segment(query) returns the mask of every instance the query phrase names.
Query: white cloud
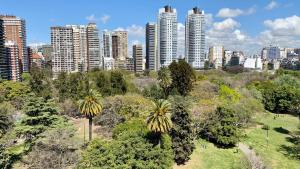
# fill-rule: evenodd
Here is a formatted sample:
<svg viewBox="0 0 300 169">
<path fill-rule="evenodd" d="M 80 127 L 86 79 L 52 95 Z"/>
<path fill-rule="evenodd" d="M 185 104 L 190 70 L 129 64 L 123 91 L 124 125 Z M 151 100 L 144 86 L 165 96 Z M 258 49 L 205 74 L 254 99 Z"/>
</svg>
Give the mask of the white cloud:
<svg viewBox="0 0 300 169">
<path fill-rule="evenodd" d="M 218 17 L 225 18 L 231 18 L 236 17 L 242 15 L 249 15 L 255 13 L 256 11 L 255 7 L 252 7 L 246 10 L 244 10 L 237 8 L 236 9 L 224 8 L 220 9 L 217 15 Z"/>
<path fill-rule="evenodd" d="M 217 30 L 218 31 L 232 30 L 240 26 L 240 23 L 230 18 L 227 19 L 221 22 L 217 22 L 213 24 L 213 29 Z"/>
<path fill-rule="evenodd" d="M 205 14 L 205 26 L 208 27 L 212 25 L 213 23 L 213 15 L 214 14 L 209 13 Z"/>
<path fill-rule="evenodd" d="M 276 36 L 300 36 L 300 17 L 295 15 L 290 17 L 284 18 L 280 18 L 273 20 L 268 20 L 264 21 L 264 25 L 272 32 L 269 32 Z"/>
<path fill-rule="evenodd" d="M 89 22 L 93 22 L 97 21 L 97 20 L 94 14 L 92 14 L 88 16 L 87 15 L 86 20 L 88 20 Z"/>
<path fill-rule="evenodd" d="M 267 10 L 271 10 L 278 7 L 279 5 L 276 1 L 272 1 L 264 8 Z"/>
<path fill-rule="evenodd" d="M 142 26 L 133 24 L 133 25 L 130 26 L 126 28 L 120 27 L 114 30 L 117 31 L 127 31 L 129 36 L 136 37 L 144 37 L 145 35 L 145 28 Z"/>
<path fill-rule="evenodd" d="M 110 18 L 110 16 L 108 15 L 103 15 L 100 19 L 104 25 L 105 24 L 106 24 Z"/>
<path fill-rule="evenodd" d="M 245 35 L 238 29 L 237 29 L 233 32 L 236 36 L 236 39 L 240 41 L 241 41 L 245 40 L 246 36 L 247 35 Z"/>
</svg>

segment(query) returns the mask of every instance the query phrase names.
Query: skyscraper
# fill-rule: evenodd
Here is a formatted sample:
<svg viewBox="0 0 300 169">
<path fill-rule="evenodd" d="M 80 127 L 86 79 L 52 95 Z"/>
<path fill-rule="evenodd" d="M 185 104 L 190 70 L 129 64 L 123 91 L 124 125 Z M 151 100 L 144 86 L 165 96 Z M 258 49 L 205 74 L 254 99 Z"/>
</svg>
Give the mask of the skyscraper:
<svg viewBox="0 0 300 169">
<path fill-rule="evenodd" d="M 126 58 L 128 58 L 128 35 L 127 31 L 114 31 L 112 35 L 112 54 L 114 59 L 117 60 L 125 61 Z"/>
<path fill-rule="evenodd" d="M 214 68 L 218 69 L 221 68 L 222 68 L 222 66 L 224 55 L 224 47 L 222 46 L 214 46 L 209 48 L 209 60 L 212 65 L 213 63 Z"/>
<path fill-rule="evenodd" d="M 12 41 L 16 43 L 18 47 L 19 60 L 19 64 L 20 72 L 28 72 L 29 69 L 28 64 L 29 59 L 28 58 L 26 46 L 26 31 L 25 20 L 22 19 L 15 16 L 4 15 L 0 15 L 0 21 L 1 19 L 3 23 L 4 39 L 6 41 Z"/>
<path fill-rule="evenodd" d="M 4 21 L 0 20 L 0 78 L 3 79 L 9 79 L 9 70 L 8 57 L 7 57 L 5 48 L 4 43 L 4 37 L 3 22 Z"/>
<path fill-rule="evenodd" d="M 157 37 L 158 43 L 158 53 L 160 61 L 160 66 L 168 66 L 170 65 L 172 61 L 178 60 L 177 53 L 177 14 L 176 9 L 174 9 L 170 6 L 166 6 L 163 8 L 159 9 L 158 19 L 157 23 L 157 27 L 158 35 L 157 33 L 158 39 Z"/>
<path fill-rule="evenodd" d="M 149 70 L 157 71 L 158 69 L 159 61 L 157 57 L 157 37 L 156 24 L 154 23 L 147 23 L 146 26 L 146 69 Z"/>
<path fill-rule="evenodd" d="M 74 71 L 77 72 L 83 72 L 87 71 L 88 66 L 87 57 L 87 31 L 86 26 L 82 25 L 67 25 L 66 27 L 72 28 L 73 32 L 73 36 L 74 54 Z"/>
<path fill-rule="evenodd" d="M 64 27 L 51 27 L 51 43 L 53 50 L 52 68 L 54 79 L 58 76 L 60 72 L 66 72 L 68 73 L 74 71 L 74 55 L 73 34 L 73 30 L 72 28 Z"/>
<path fill-rule="evenodd" d="M 134 66 L 134 71 L 137 73 L 142 73 L 143 71 L 143 54 L 142 45 L 133 45 L 133 50 Z"/>
<path fill-rule="evenodd" d="M 108 58 L 112 58 L 112 36 L 111 32 L 107 31 L 104 31 L 103 34 L 103 51 L 104 57 Z"/>
<path fill-rule="evenodd" d="M 205 18 L 204 11 L 200 11 L 200 9 L 196 7 L 191 10 L 188 11 L 188 14 L 186 18 L 185 35 L 185 58 L 188 63 L 194 68 L 198 69 L 202 69 L 204 68 L 205 58 Z"/>
<path fill-rule="evenodd" d="M 17 43 L 16 43 L 13 41 L 7 41 L 5 44 L 7 59 L 8 57 L 9 73 L 9 79 L 15 81 L 19 81 L 21 78 L 20 74 L 19 61 L 19 51 Z"/>
<path fill-rule="evenodd" d="M 88 70 L 92 70 L 93 69 L 103 67 L 101 66 L 102 62 L 100 48 L 99 32 L 95 23 L 89 23 L 87 27 L 87 47 L 88 65 Z"/>
</svg>

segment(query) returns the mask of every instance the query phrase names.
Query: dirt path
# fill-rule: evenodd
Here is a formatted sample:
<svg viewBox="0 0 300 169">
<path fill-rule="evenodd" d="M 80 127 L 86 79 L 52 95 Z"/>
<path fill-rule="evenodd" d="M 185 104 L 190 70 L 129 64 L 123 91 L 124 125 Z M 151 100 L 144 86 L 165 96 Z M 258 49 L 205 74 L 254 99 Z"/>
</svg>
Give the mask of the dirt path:
<svg viewBox="0 0 300 169">
<path fill-rule="evenodd" d="M 239 143 L 238 146 L 241 151 L 245 154 L 248 160 L 249 161 L 252 168 L 253 169 L 263 169 L 265 168 L 263 163 L 261 159 L 258 155 L 256 155 L 255 151 L 249 148 L 250 147 L 242 143 Z"/>
</svg>

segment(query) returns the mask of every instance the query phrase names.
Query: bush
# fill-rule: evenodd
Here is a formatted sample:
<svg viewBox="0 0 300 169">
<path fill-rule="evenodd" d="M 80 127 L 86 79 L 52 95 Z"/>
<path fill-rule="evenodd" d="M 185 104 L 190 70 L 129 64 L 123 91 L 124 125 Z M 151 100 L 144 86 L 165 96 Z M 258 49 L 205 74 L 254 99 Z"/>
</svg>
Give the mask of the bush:
<svg viewBox="0 0 300 169">
<path fill-rule="evenodd" d="M 97 139 L 93 140 L 89 145 L 87 149 L 83 154 L 82 160 L 79 164 L 78 168 L 105 168 L 120 168 L 129 169 L 133 168 L 146 169 L 150 168 L 155 169 L 167 168 L 172 168 L 172 161 L 173 157 L 172 153 L 170 136 L 164 135 L 162 141 L 161 145 L 156 146 L 151 143 L 144 131 L 136 130 L 136 128 L 131 130 L 131 126 L 135 123 L 139 123 L 138 121 L 134 121 L 136 122 L 128 123 L 118 127 L 115 131 L 117 136 L 115 140 L 110 141 L 106 141 Z M 125 130 L 123 129 L 129 129 L 129 133 Z"/>
</svg>

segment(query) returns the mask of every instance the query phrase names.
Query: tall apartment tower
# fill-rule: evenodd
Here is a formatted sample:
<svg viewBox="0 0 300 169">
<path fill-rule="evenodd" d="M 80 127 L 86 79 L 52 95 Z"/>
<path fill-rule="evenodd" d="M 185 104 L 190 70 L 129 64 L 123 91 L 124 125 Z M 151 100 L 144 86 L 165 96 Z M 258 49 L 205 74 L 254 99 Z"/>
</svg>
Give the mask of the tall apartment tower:
<svg viewBox="0 0 300 169">
<path fill-rule="evenodd" d="M 5 48 L 4 43 L 4 37 L 3 22 L 4 21 L 0 20 L 0 79 L 9 79 L 9 70 L 8 57 L 7 57 Z"/>
<path fill-rule="evenodd" d="M 157 24 L 157 28 L 158 34 L 157 32 L 158 39 L 157 37 L 158 43 L 158 54 L 160 61 L 160 66 L 168 66 L 173 62 L 171 61 L 175 61 L 178 59 L 177 54 L 177 14 L 176 9 L 174 9 L 170 6 L 166 6 L 163 8 L 159 9 L 158 19 Z"/>
<path fill-rule="evenodd" d="M 143 52 L 142 45 L 133 45 L 133 51 L 134 67 L 134 71 L 137 73 L 142 73 L 143 71 Z"/>
<path fill-rule="evenodd" d="M 86 72 L 88 68 L 87 47 L 87 30 L 86 26 L 82 25 L 68 25 L 65 27 L 72 28 L 73 34 L 74 55 L 74 71 L 77 72 Z"/>
<path fill-rule="evenodd" d="M 157 57 L 157 33 L 156 24 L 154 23 L 147 23 L 146 26 L 146 69 L 148 70 L 157 71 L 158 69 L 159 64 L 159 60 Z"/>
<path fill-rule="evenodd" d="M 22 19 L 15 16 L 4 15 L 0 15 L 0 21 L 1 19 L 3 23 L 4 39 L 6 41 L 12 41 L 16 43 L 18 47 L 19 59 L 19 64 L 20 72 L 28 72 L 29 69 L 28 64 L 29 59 L 27 54 L 26 43 L 26 31 L 25 20 Z"/>
<path fill-rule="evenodd" d="M 69 27 L 51 27 L 51 43 L 53 51 L 52 60 L 52 69 L 54 78 L 55 78 L 62 72 L 66 72 L 68 73 L 74 71 L 74 55 L 73 34 L 73 29 Z"/>
<path fill-rule="evenodd" d="M 105 58 L 110 58 L 114 57 L 112 55 L 112 36 L 111 32 L 107 31 L 104 31 L 103 34 L 103 53 Z"/>
<path fill-rule="evenodd" d="M 13 41 L 9 41 L 5 42 L 5 47 L 6 55 L 8 59 L 9 71 L 9 79 L 15 81 L 19 81 L 21 80 L 19 64 L 19 51 L 18 44 Z"/>
<path fill-rule="evenodd" d="M 100 47 L 99 32 L 97 27 L 95 23 L 89 23 L 87 27 L 87 47 L 88 65 L 88 70 L 92 70 L 93 69 L 102 67 L 101 65 L 102 63 Z"/>
<path fill-rule="evenodd" d="M 205 18 L 204 11 L 200 11 L 200 9 L 196 7 L 191 10 L 188 11 L 188 14 L 186 18 L 185 35 L 185 58 L 188 64 L 189 63 L 193 68 L 198 69 L 202 69 L 204 68 L 205 58 Z"/>
<path fill-rule="evenodd" d="M 128 58 L 128 35 L 127 31 L 114 31 L 112 35 L 112 54 L 114 59 L 117 60 L 125 61 L 126 58 Z"/>
<path fill-rule="evenodd" d="M 224 48 L 223 46 L 214 46 L 209 48 L 209 60 L 212 65 L 213 63 L 214 68 L 218 69 L 221 68 L 222 68 L 224 55 L 225 55 Z"/>
</svg>

